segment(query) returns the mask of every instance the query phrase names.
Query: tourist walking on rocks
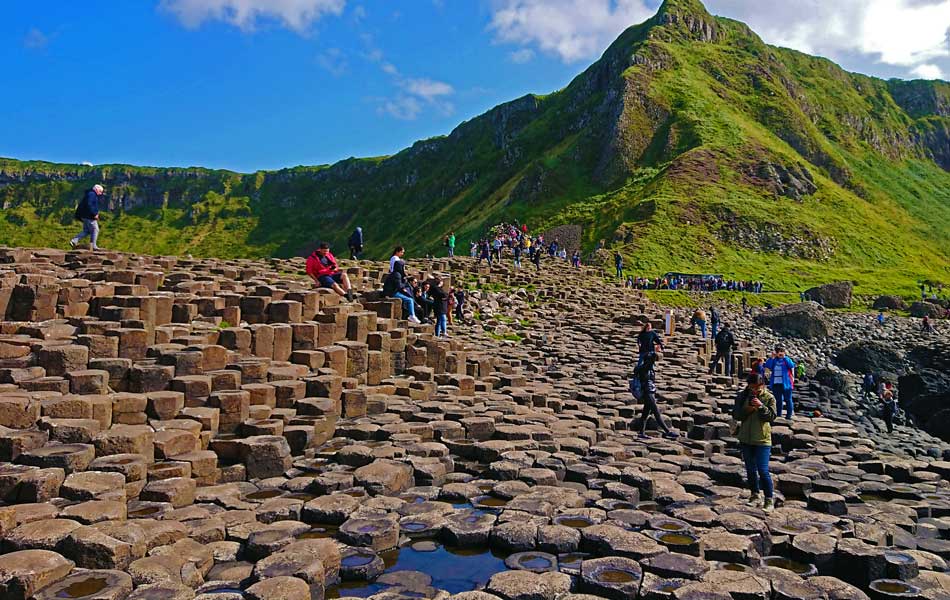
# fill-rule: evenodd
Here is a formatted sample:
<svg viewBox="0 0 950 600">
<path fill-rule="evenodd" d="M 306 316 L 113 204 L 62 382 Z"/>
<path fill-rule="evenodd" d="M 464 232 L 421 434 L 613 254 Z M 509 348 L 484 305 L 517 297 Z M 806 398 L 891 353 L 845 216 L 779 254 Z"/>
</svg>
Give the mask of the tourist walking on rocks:
<svg viewBox="0 0 950 600">
<path fill-rule="evenodd" d="M 448 255 L 450 258 L 454 257 L 454 254 L 456 242 L 456 237 L 454 232 L 450 232 L 446 239 L 446 243 Z"/>
<path fill-rule="evenodd" d="M 346 273 L 339 269 L 336 259 L 330 251 L 328 242 L 321 242 L 318 247 L 308 258 L 306 262 L 306 272 L 320 287 L 331 289 L 340 296 L 344 296 L 350 301 L 354 300 L 350 282 Z"/>
<path fill-rule="evenodd" d="M 447 321 L 449 325 L 453 325 L 454 323 L 453 317 L 457 303 L 456 292 L 455 288 L 450 288 L 447 294 L 447 312 L 446 310 Z"/>
<path fill-rule="evenodd" d="M 922 320 L 920 330 L 924 333 L 934 333 L 935 329 L 928 316 L 925 315 Z"/>
<path fill-rule="evenodd" d="M 716 340 L 719 330 L 720 323 L 721 321 L 720 314 L 714 306 L 710 306 L 710 315 L 712 330 L 712 339 Z"/>
<path fill-rule="evenodd" d="M 572 266 L 575 268 L 579 268 L 581 265 L 581 258 L 580 253 L 579 251 L 575 251 L 572 256 Z"/>
<path fill-rule="evenodd" d="M 617 277 L 620 281 L 624 281 L 624 265 L 623 258 L 619 251 L 615 251 L 614 258 L 616 273 Z"/>
<path fill-rule="evenodd" d="M 870 372 L 864 373 L 862 384 L 862 391 L 865 398 L 869 398 L 876 394 L 877 386 L 874 375 Z"/>
<path fill-rule="evenodd" d="M 361 227 L 356 227 L 350 237 L 348 242 L 350 253 L 350 258 L 353 260 L 358 260 L 360 255 L 363 251 L 363 233 Z"/>
<path fill-rule="evenodd" d="M 769 464 L 772 444 L 771 433 L 771 425 L 776 417 L 776 400 L 766 388 L 764 377 L 752 372 L 748 377 L 746 387 L 739 392 L 735 402 L 732 416 L 738 423 L 736 435 L 746 470 L 751 495 L 750 502 L 751 506 L 761 506 L 767 512 L 771 512 L 774 507 L 774 492 L 772 479 L 769 470 Z M 760 504 L 760 491 L 764 493 L 764 502 Z"/>
<path fill-rule="evenodd" d="M 892 390 L 885 390 L 882 400 L 882 415 L 887 427 L 888 433 L 893 433 L 893 423 L 894 417 L 897 411 L 897 404 Z"/>
<path fill-rule="evenodd" d="M 724 375 L 732 377 L 732 351 L 736 344 L 735 336 L 730 329 L 728 324 L 724 324 L 722 330 L 720 330 L 714 339 L 716 353 L 709 369 L 709 373 L 713 374 L 720 360 L 724 359 Z"/>
<path fill-rule="evenodd" d="M 522 247 L 520 244 L 516 244 L 513 248 L 513 264 L 515 268 L 520 268 L 521 266 Z"/>
<path fill-rule="evenodd" d="M 787 419 L 791 420 L 794 413 L 794 407 L 792 397 L 792 393 L 794 382 L 795 362 L 786 355 L 784 347 L 776 346 L 772 357 L 764 363 L 764 367 L 770 371 L 770 388 L 775 398 L 776 406 L 776 414 L 781 415 L 784 407 Z"/>
<path fill-rule="evenodd" d="M 639 438 L 647 438 L 646 430 L 649 418 L 653 416 L 658 426 L 663 432 L 663 436 L 670 439 L 678 438 L 678 434 L 672 431 L 664 421 L 658 407 L 656 400 L 655 369 L 654 369 L 657 358 L 656 352 L 649 352 L 644 356 L 635 369 L 634 375 L 639 381 L 643 406 L 641 417 Z"/>
<path fill-rule="evenodd" d="M 492 259 L 491 246 L 487 240 L 482 240 L 479 246 L 479 256 L 477 262 L 479 266 L 483 260 L 487 260 L 489 267 L 493 266 L 492 265 Z"/>
<path fill-rule="evenodd" d="M 877 322 L 879 326 L 884 326 L 885 322 L 885 317 L 883 311 L 879 311 L 879 313 L 876 318 Z"/>
<path fill-rule="evenodd" d="M 446 314 L 448 309 L 447 304 L 447 295 L 442 288 L 443 280 L 437 277 L 432 283 L 429 289 L 429 295 L 432 301 L 433 313 L 436 321 L 435 328 L 435 337 L 443 337 L 447 336 L 447 328 L 446 324 L 447 318 Z"/>
<path fill-rule="evenodd" d="M 391 253 L 391 257 L 389 261 L 389 271 L 391 274 L 394 270 L 396 263 L 400 262 L 404 263 L 403 257 L 405 252 L 403 246 L 396 246 Z M 405 271 L 403 268 L 403 275 L 405 275 Z"/>
<path fill-rule="evenodd" d="M 536 271 L 539 272 L 540 270 L 540 265 L 542 256 L 542 252 L 540 248 L 536 248 L 536 249 L 532 258 L 532 261 L 536 267 Z"/>
<path fill-rule="evenodd" d="M 456 318 L 460 323 L 464 323 L 464 316 L 463 311 L 466 299 L 465 291 L 462 289 L 458 289 L 455 293 L 456 300 L 455 309 L 455 314 Z"/>
<path fill-rule="evenodd" d="M 104 195 L 104 189 L 102 185 L 96 184 L 90 190 L 86 191 L 82 199 L 79 203 L 74 214 L 75 219 L 82 222 L 82 231 L 69 242 L 71 247 L 75 247 L 82 239 L 88 236 L 90 239 L 90 246 L 92 250 L 99 250 L 97 243 L 99 232 L 99 198 Z"/>
<path fill-rule="evenodd" d="M 691 323 L 694 327 L 698 327 L 704 340 L 706 339 L 707 324 L 705 310 L 704 312 L 701 308 L 697 308 L 692 316 Z"/>
</svg>

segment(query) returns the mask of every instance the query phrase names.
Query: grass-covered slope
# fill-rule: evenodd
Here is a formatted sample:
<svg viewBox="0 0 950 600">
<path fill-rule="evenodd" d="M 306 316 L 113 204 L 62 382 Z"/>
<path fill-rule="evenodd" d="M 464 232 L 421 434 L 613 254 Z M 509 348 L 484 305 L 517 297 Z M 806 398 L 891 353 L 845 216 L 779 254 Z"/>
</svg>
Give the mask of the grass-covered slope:
<svg viewBox="0 0 950 600">
<path fill-rule="evenodd" d="M 710 16 L 697 0 L 667 0 L 651 20 L 626 30 L 605 53 L 566 88 L 546 96 L 531 95 L 500 106 L 457 127 L 447 136 L 421 141 L 393 156 L 249 174 L 199 169 L 155 169 L 120 165 L 89 167 L 0 160 L 0 242 L 21 245 L 62 245 L 74 229 L 71 210 L 84 189 L 101 180 L 107 185 L 112 209 L 104 218 L 103 244 L 112 248 L 165 253 L 229 256 L 292 255 L 319 238 L 342 245 L 353 226 L 364 226 L 371 256 L 382 257 L 394 243 L 405 243 L 414 255 L 437 249 L 444 232 L 455 230 L 464 244 L 493 222 L 517 219 L 541 228 L 562 224 L 582 224 L 587 251 L 603 239 L 621 249 L 635 269 L 650 275 L 667 270 L 714 271 L 745 278 L 762 278 L 780 290 L 840 278 L 857 280 L 860 291 L 912 293 L 916 279 L 950 280 L 950 86 L 946 82 L 887 81 L 845 72 L 830 61 L 766 45 L 742 23 Z"/>
</svg>

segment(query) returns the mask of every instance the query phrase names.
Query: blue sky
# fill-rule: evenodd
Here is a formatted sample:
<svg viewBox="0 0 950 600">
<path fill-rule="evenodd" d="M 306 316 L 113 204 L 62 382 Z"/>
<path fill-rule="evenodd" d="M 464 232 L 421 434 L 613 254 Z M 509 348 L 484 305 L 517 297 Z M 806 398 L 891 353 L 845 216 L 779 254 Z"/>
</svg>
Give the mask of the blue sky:
<svg viewBox="0 0 950 600">
<path fill-rule="evenodd" d="M 448 133 L 455 125 L 498 104 L 530 92 L 547 93 L 563 86 L 601 52 L 624 27 L 643 20 L 654 12 L 660 0 L 86 0 L 82 2 L 6 0 L 0 28 L 0 53 L 3 57 L 5 92 L 0 98 L 0 156 L 68 162 L 112 162 L 164 166 L 209 166 L 243 171 L 332 162 L 346 157 L 391 154 L 421 138 Z M 950 68 L 950 0 L 842 0 L 832 3 L 809 0 L 709 0 L 709 11 L 747 21 L 768 41 L 831 57 L 850 69 L 882 76 L 945 78 Z"/>
</svg>

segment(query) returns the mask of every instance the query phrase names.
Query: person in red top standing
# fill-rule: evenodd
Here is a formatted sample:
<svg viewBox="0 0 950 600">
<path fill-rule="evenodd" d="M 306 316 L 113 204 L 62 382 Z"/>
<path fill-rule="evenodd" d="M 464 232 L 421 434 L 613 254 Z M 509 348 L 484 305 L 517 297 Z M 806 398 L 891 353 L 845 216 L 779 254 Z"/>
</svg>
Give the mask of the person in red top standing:
<svg viewBox="0 0 950 600">
<path fill-rule="evenodd" d="M 350 301 L 354 300 L 350 282 L 346 273 L 340 270 L 336 260 L 329 249 L 329 243 L 321 242 L 313 253 L 308 258 L 306 264 L 306 273 L 316 282 L 319 287 L 331 289 L 340 296 L 344 296 Z"/>
</svg>

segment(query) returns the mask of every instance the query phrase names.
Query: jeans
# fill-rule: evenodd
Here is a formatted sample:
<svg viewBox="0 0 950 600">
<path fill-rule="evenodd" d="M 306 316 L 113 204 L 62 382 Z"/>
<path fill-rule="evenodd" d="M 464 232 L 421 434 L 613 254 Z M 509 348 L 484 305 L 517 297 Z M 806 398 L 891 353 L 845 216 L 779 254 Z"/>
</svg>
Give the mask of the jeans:
<svg viewBox="0 0 950 600">
<path fill-rule="evenodd" d="M 403 303 L 404 307 L 407 308 L 410 316 L 415 316 L 415 302 L 413 298 L 407 295 L 400 292 L 396 292 L 393 297 L 400 299 Z"/>
<path fill-rule="evenodd" d="M 454 246 L 449 246 L 448 249 L 448 257 L 454 257 Z"/>
<path fill-rule="evenodd" d="M 748 482 L 753 496 L 763 489 L 765 498 L 771 499 L 774 493 L 772 480 L 769 471 L 769 463 L 771 451 L 771 445 L 756 445 L 740 444 L 740 450 L 745 464 Z"/>
<path fill-rule="evenodd" d="M 732 366 L 731 349 L 724 352 L 716 351 L 714 358 L 710 366 L 709 372 L 713 374 L 721 358 L 724 360 L 724 373 L 727 377 L 732 375 Z"/>
<path fill-rule="evenodd" d="M 783 384 L 776 384 L 771 386 L 771 390 L 776 399 L 776 415 L 781 416 L 783 408 L 783 404 L 786 408 L 786 418 L 791 419 L 794 413 L 794 406 L 792 398 L 792 388 L 785 388 Z"/>
<path fill-rule="evenodd" d="M 618 279 L 623 280 L 624 278 L 624 271 L 622 266 L 616 266 L 616 270 Z"/>
<path fill-rule="evenodd" d="M 447 331 L 447 318 L 445 314 L 439 314 L 436 319 L 435 334 L 437 337 L 446 335 Z"/>
<path fill-rule="evenodd" d="M 719 322 L 717 321 L 712 321 L 712 339 L 715 340 L 717 336 L 719 328 Z"/>
<path fill-rule="evenodd" d="M 641 415 L 641 422 L 640 433 L 646 433 L 648 419 L 652 413 L 659 428 L 666 433 L 670 433 L 670 429 L 664 422 L 658 408 L 654 394 L 650 392 L 645 392 L 643 396 L 644 406 Z"/>
<path fill-rule="evenodd" d="M 705 320 L 697 320 L 696 323 L 698 326 L 700 330 L 703 339 L 706 339 L 707 328 L 707 324 Z"/>
<path fill-rule="evenodd" d="M 89 219 L 82 219 L 83 228 L 81 233 L 72 239 L 77 243 L 85 237 L 90 237 L 91 249 L 98 249 L 97 240 L 99 232 L 99 224 L 97 220 Z"/>
</svg>

